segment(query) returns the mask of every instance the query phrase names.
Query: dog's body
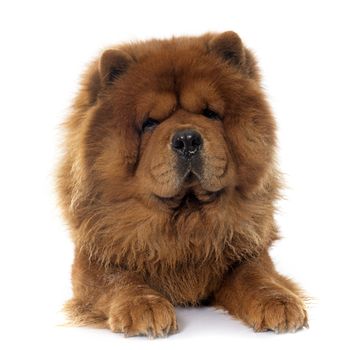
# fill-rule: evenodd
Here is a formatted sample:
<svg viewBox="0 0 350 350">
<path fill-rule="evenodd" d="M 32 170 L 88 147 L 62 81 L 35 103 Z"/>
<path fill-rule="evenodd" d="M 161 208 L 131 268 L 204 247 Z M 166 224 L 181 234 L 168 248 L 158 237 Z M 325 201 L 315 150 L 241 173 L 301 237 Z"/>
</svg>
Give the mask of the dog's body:
<svg viewBox="0 0 350 350">
<path fill-rule="evenodd" d="M 174 305 L 197 305 L 204 303 L 222 307 L 257 330 L 289 331 L 301 328 L 308 323 L 301 293 L 296 285 L 276 272 L 267 251 L 272 242 L 278 238 L 274 217 L 274 201 L 278 198 L 279 178 L 275 165 L 275 123 L 260 87 L 259 75 L 254 58 L 234 32 L 227 32 L 219 35 L 207 34 L 200 37 L 157 40 L 123 46 L 105 51 L 98 61 L 93 62 L 83 80 L 81 89 L 66 124 L 66 151 L 58 172 L 58 189 L 65 219 L 69 222 L 76 249 L 72 275 L 74 298 L 65 306 L 73 321 L 105 327 L 130 335 L 139 334 L 161 335 L 177 330 Z"/>
</svg>

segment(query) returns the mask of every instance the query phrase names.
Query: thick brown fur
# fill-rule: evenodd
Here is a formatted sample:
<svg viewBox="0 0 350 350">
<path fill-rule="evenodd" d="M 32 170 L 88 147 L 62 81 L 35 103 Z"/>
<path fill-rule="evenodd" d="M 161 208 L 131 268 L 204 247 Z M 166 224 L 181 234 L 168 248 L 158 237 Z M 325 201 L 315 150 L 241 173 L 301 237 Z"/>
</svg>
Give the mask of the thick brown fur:
<svg viewBox="0 0 350 350">
<path fill-rule="evenodd" d="M 276 272 L 267 250 L 278 237 L 274 216 L 274 204 L 279 195 L 280 181 L 275 162 L 275 122 L 260 86 L 260 77 L 254 57 L 235 33 L 208 34 L 198 37 L 184 37 L 127 44 L 106 50 L 88 69 L 84 76 L 70 115 L 65 122 L 64 155 L 57 172 L 57 187 L 63 214 L 70 227 L 76 249 L 72 275 L 74 297 L 65 306 L 70 319 L 77 324 L 108 327 L 113 331 L 133 335 L 161 336 L 177 330 L 174 305 L 199 305 L 204 302 L 226 310 L 256 330 L 293 331 L 308 325 L 302 294 L 295 284 Z M 196 156 L 190 159 L 179 156 L 172 143 L 178 130 L 194 130 L 201 135 L 201 143 Z M 151 125 L 143 123 L 151 118 Z"/>
</svg>

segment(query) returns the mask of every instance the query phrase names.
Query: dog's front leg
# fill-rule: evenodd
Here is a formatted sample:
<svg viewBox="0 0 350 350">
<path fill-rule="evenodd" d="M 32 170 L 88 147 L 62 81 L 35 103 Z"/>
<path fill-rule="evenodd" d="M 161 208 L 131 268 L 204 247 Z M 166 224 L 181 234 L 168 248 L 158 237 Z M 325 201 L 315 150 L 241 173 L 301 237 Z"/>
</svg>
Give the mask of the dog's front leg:
<svg viewBox="0 0 350 350">
<path fill-rule="evenodd" d="M 66 309 L 72 321 L 85 325 L 94 325 L 98 327 L 109 327 L 112 331 L 123 333 L 127 336 L 140 335 L 147 335 L 151 337 L 163 336 L 176 331 L 177 327 L 176 316 L 174 306 L 162 294 L 151 288 L 141 276 L 133 272 L 117 268 L 108 268 L 91 261 L 82 253 L 77 253 L 75 259 L 72 272 L 72 278 L 74 297 L 66 305 Z"/>
<path fill-rule="evenodd" d="M 216 293 L 214 297 L 214 305 L 222 307 L 235 317 L 243 321 L 257 331 L 261 331 L 272 330 L 276 332 L 281 332 L 294 331 L 307 325 L 307 315 L 302 295 L 298 287 L 293 282 L 277 273 L 271 260 L 267 252 L 265 252 L 251 261 L 242 263 L 241 265 L 229 272 L 225 278 L 221 287 Z"/>
</svg>

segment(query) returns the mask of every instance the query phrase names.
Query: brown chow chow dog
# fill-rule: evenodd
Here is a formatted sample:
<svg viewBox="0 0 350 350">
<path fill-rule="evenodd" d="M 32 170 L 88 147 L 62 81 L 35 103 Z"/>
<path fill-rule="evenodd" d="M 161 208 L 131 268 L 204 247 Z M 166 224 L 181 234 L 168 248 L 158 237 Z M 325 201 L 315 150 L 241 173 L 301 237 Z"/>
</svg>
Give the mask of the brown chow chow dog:
<svg viewBox="0 0 350 350">
<path fill-rule="evenodd" d="M 294 331 L 308 325 L 302 292 L 295 283 L 277 273 L 267 251 L 278 236 L 274 215 L 274 203 L 277 198 L 280 185 L 275 163 L 275 122 L 260 86 L 260 77 L 254 58 L 234 32 L 208 34 L 198 37 L 184 37 L 123 45 L 104 51 L 99 59 L 93 62 L 85 75 L 71 114 L 65 123 L 65 153 L 58 170 L 57 185 L 64 216 L 69 224 L 76 249 L 72 273 L 74 297 L 66 304 L 66 310 L 71 320 L 79 324 L 103 327 L 129 335 L 162 336 L 177 330 L 175 305 L 211 305 L 224 309 L 257 331 L 273 330 L 277 332 Z"/>
</svg>

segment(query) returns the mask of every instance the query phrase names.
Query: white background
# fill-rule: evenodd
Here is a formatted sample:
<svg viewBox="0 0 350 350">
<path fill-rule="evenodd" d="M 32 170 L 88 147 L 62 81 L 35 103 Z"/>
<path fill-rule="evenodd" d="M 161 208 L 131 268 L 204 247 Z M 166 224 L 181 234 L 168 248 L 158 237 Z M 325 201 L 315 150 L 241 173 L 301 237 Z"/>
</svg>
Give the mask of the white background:
<svg viewBox="0 0 350 350">
<path fill-rule="evenodd" d="M 178 347 L 183 341 L 186 346 L 275 349 L 316 348 L 327 344 L 337 349 L 349 348 L 348 334 L 349 324 L 349 216 L 350 88 L 349 12 L 344 1 L 180 1 L 62 1 L 2 1 L 0 7 L 0 94 L 1 98 L 0 149 L 1 203 L 0 254 L 0 348 L 5 349 L 59 349 L 63 348 L 106 349 Z M 124 41 L 234 29 L 257 55 L 264 76 L 263 84 L 278 122 L 279 152 L 280 165 L 288 186 L 278 219 L 284 239 L 275 244 L 271 252 L 279 270 L 297 280 L 314 299 L 309 307 L 310 329 L 287 335 L 258 334 L 227 315 L 209 308 L 199 309 L 177 309 L 180 333 L 166 339 L 128 338 L 103 330 L 62 327 L 63 317 L 59 311 L 62 304 L 70 295 L 70 267 L 73 255 L 73 247 L 66 227 L 56 206 L 52 175 L 58 157 L 59 123 L 63 121 L 78 85 L 79 76 L 85 66 L 103 47 Z"/>
</svg>

